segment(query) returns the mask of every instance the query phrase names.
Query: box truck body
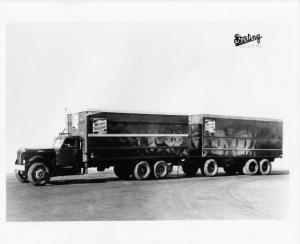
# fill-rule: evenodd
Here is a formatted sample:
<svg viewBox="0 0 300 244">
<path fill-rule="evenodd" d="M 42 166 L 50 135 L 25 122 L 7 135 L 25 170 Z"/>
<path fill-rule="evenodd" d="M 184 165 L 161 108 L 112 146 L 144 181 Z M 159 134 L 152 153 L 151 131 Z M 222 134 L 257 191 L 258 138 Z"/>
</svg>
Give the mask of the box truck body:
<svg viewBox="0 0 300 244">
<path fill-rule="evenodd" d="M 276 158 L 282 156 L 282 121 L 278 120 L 256 118 L 252 118 L 232 116 L 204 115 L 191 115 L 190 120 L 191 146 L 191 156 L 212 157 L 233 157 L 260 158 L 264 157 L 271 158 Z"/>
<path fill-rule="evenodd" d="M 188 116 L 178 115 L 144 114 L 126 113 L 94 112 L 82 112 L 73 115 L 68 124 L 68 130 L 71 136 L 79 136 L 83 138 L 83 153 L 85 156 L 84 161 L 97 161 L 126 160 L 143 158 L 143 159 L 159 157 L 160 158 L 182 158 L 187 157 L 189 144 L 188 127 Z"/>
</svg>

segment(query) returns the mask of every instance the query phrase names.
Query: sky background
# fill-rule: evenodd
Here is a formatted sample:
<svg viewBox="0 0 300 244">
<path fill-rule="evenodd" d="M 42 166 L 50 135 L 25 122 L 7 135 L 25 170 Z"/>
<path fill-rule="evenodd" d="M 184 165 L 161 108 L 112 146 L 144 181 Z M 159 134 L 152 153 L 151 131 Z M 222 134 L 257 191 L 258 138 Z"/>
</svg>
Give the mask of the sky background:
<svg viewBox="0 0 300 244">
<path fill-rule="evenodd" d="M 192 22 L 174 21 L 104 21 L 92 23 L 7 23 L 7 169 L 12 170 L 18 147 L 44 147 L 51 146 L 55 136 L 64 129 L 64 108 L 67 106 L 69 113 L 87 109 L 147 112 L 190 114 L 204 113 L 279 118 L 286 119 L 290 112 L 286 109 L 292 101 L 289 96 L 281 97 L 287 93 L 294 92 L 297 63 L 293 45 L 288 44 L 296 41 L 295 26 L 288 22 L 253 22 L 241 23 L 229 21 L 225 22 L 197 21 Z M 233 40 L 236 33 L 243 35 L 252 34 L 262 34 L 260 45 L 254 42 L 238 47 L 234 46 Z"/>
</svg>

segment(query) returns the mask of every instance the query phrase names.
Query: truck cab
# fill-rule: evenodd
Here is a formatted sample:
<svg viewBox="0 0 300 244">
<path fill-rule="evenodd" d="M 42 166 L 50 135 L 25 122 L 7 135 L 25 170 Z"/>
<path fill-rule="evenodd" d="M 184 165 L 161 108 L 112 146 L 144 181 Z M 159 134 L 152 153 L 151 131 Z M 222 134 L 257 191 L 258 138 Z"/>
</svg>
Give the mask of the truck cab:
<svg viewBox="0 0 300 244">
<path fill-rule="evenodd" d="M 17 154 L 17 158 L 15 162 L 16 175 L 18 180 L 23 183 L 29 182 L 35 185 L 44 185 L 49 181 L 51 176 L 57 176 L 73 174 L 77 174 L 81 173 L 82 163 L 82 138 L 78 136 L 71 136 L 68 134 L 60 134 L 54 141 L 53 148 L 25 148 L 19 149 Z"/>
<path fill-rule="evenodd" d="M 82 162 L 82 139 L 78 136 L 60 136 L 56 138 L 54 142 L 55 156 L 56 165 L 58 165 L 63 168 L 66 167 L 80 167 Z"/>
</svg>

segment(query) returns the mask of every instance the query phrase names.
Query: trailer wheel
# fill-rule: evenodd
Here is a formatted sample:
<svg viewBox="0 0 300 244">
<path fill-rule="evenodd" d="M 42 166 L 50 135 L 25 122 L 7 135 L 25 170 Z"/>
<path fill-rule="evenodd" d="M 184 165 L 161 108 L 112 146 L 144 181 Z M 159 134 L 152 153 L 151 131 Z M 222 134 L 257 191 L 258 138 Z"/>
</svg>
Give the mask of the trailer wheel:
<svg viewBox="0 0 300 244">
<path fill-rule="evenodd" d="M 151 172 L 150 166 L 148 162 L 146 161 L 142 161 L 138 163 L 137 163 L 134 168 L 133 175 L 135 179 L 140 180 L 144 180 L 148 178 Z"/>
<path fill-rule="evenodd" d="M 154 176 L 156 179 L 160 179 L 165 178 L 168 174 L 168 166 L 166 162 L 164 161 L 159 161 L 155 163 L 153 169 Z"/>
<path fill-rule="evenodd" d="M 48 167 L 44 163 L 38 162 L 37 163 L 33 163 L 30 167 L 28 171 L 28 178 L 29 182 L 33 185 L 38 186 L 44 185 L 49 182 L 50 178 L 50 171 Z"/>
<path fill-rule="evenodd" d="M 249 159 L 245 164 L 243 168 L 243 173 L 249 175 L 253 175 L 257 173 L 259 168 L 257 161 L 254 159 Z"/>
<path fill-rule="evenodd" d="M 271 170 L 272 170 L 272 166 L 269 160 L 267 159 L 263 159 L 259 161 L 259 174 L 263 175 L 267 175 L 270 174 Z"/>
<path fill-rule="evenodd" d="M 182 165 L 182 169 L 187 176 L 192 177 L 190 176 L 195 176 L 198 171 L 199 168 L 197 163 L 195 162 L 187 162 Z"/>
<path fill-rule="evenodd" d="M 114 171 L 115 175 L 121 179 L 126 180 L 128 180 L 129 179 L 131 174 L 131 170 L 130 165 L 129 165 L 125 163 L 124 164 L 120 163 L 121 164 L 116 164 L 114 167 Z"/>
<path fill-rule="evenodd" d="M 216 175 L 218 171 L 218 169 L 217 162 L 213 159 L 210 159 L 206 160 L 202 167 L 202 173 L 206 176 L 207 176 L 211 177 Z"/>
<path fill-rule="evenodd" d="M 120 171 L 120 167 L 116 165 L 114 167 L 114 172 L 117 177 L 121 178 L 120 175 L 121 177 Z"/>
<path fill-rule="evenodd" d="M 17 179 L 22 183 L 28 183 L 29 182 L 26 175 L 25 176 L 24 172 L 18 170 L 18 171 L 15 172 L 16 176 Z"/>
</svg>

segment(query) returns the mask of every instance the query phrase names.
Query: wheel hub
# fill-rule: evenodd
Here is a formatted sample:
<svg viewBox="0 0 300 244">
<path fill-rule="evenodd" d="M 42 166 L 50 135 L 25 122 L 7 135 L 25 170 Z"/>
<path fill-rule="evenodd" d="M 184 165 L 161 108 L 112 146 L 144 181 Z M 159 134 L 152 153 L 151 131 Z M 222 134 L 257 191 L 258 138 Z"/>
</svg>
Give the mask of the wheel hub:
<svg viewBox="0 0 300 244">
<path fill-rule="evenodd" d="M 215 166 L 214 163 L 210 163 L 208 166 L 208 172 L 211 173 L 215 170 Z"/>
<path fill-rule="evenodd" d="M 35 174 L 35 178 L 38 179 L 42 179 L 45 175 L 45 173 L 43 169 L 39 169 L 37 170 L 36 170 Z"/>
<path fill-rule="evenodd" d="M 266 171 L 268 168 L 268 164 L 267 163 L 263 163 L 262 166 L 263 171 Z"/>
<path fill-rule="evenodd" d="M 164 172 L 164 167 L 161 165 L 159 165 L 156 170 L 156 172 L 160 175 L 162 175 Z"/>
<path fill-rule="evenodd" d="M 249 166 L 249 170 L 252 172 L 256 171 L 255 170 L 256 164 L 255 163 L 251 163 Z"/>
<path fill-rule="evenodd" d="M 143 166 L 140 166 L 138 170 L 138 174 L 141 176 L 144 176 L 146 174 L 147 170 L 146 166 L 142 165 Z"/>
</svg>

